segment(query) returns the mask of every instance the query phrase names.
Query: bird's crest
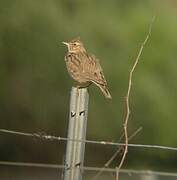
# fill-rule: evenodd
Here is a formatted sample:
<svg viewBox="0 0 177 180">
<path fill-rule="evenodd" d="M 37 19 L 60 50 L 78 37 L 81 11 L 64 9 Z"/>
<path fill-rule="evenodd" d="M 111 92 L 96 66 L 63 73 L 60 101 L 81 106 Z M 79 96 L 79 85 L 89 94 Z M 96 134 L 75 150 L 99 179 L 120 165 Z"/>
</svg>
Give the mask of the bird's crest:
<svg viewBox="0 0 177 180">
<path fill-rule="evenodd" d="M 80 36 L 77 37 L 71 40 L 71 43 L 77 42 L 81 42 L 80 38 L 81 40 Z"/>
</svg>

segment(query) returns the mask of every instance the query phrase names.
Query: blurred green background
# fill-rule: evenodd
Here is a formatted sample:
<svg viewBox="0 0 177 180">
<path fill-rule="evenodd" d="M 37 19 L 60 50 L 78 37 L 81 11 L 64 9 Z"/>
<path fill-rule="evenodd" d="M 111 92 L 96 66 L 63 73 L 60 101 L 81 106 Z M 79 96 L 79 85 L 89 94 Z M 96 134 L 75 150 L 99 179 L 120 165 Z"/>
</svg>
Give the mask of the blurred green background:
<svg viewBox="0 0 177 180">
<path fill-rule="evenodd" d="M 95 54 L 100 59 L 113 99 L 112 101 L 107 101 L 96 87 L 92 86 L 89 88 L 90 96 L 87 139 L 98 140 L 118 141 L 122 131 L 123 119 L 125 115 L 125 97 L 127 89 L 129 72 L 138 52 L 141 43 L 146 35 L 153 16 L 156 15 L 156 19 L 153 25 L 152 34 L 144 49 L 134 76 L 130 102 L 131 106 L 131 114 L 129 122 L 129 134 L 133 133 L 139 126 L 144 128 L 130 143 L 155 144 L 171 146 L 177 146 L 177 138 L 176 134 L 177 124 L 176 114 L 177 102 L 177 1 L 173 0 L 164 1 L 152 0 L 143 1 L 139 0 L 130 1 L 118 0 L 103 1 L 87 0 L 4 0 L 0 0 L 0 124 L 0 128 L 28 132 L 41 132 L 58 136 L 66 136 L 68 119 L 69 95 L 73 83 L 66 70 L 64 59 L 67 49 L 60 42 L 68 41 L 78 36 L 82 39 L 88 52 Z M 0 133 L 0 160 L 7 161 L 46 163 L 53 163 L 62 164 L 65 151 L 65 143 L 61 142 L 44 141 L 35 139 Z M 168 151 L 130 148 L 123 168 L 134 168 L 175 171 L 177 167 L 177 153 Z M 85 165 L 90 166 L 102 166 L 111 156 L 115 151 L 115 147 L 110 146 L 94 145 L 86 144 Z M 113 162 L 112 167 L 117 164 L 118 159 Z"/>
</svg>

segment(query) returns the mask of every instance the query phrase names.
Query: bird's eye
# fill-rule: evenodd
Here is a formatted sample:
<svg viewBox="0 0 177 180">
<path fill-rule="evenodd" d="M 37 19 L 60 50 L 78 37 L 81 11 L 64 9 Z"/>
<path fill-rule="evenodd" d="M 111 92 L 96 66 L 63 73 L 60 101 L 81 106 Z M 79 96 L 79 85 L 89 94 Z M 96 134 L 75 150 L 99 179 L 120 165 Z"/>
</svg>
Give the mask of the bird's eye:
<svg viewBox="0 0 177 180">
<path fill-rule="evenodd" d="M 78 44 L 75 43 L 72 45 L 76 46 Z"/>
</svg>

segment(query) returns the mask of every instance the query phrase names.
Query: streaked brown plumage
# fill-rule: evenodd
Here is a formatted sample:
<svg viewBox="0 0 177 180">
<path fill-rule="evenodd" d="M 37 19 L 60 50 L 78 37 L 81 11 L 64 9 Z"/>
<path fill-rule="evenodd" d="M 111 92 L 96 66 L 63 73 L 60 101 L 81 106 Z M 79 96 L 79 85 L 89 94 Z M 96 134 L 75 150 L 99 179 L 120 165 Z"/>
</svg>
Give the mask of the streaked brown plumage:
<svg viewBox="0 0 177 180">
<path fill-rule="evenodd" d="M 76 38 L 69 42 L 63 42 L 63 44 L 67 45 L 68 49 L 68 52 L 66 56 L 65 55 L 65 60 L 67 68 L 68 71 L 72 78 L 76 81 L 78 86 L 81 87 L 87 86 L 93 83 L 98 86 L 106 98 L 112 99 L 111 98 L 111 96 L 109 92 L 107 87 L 107 83 L 103 73 L 103 71 L 100 65 L 99 61 L 96 57 L 92 55 L 88 55 L 84 47 L 82 41 L 81 43 L 80 38 Z"/>
</svg>

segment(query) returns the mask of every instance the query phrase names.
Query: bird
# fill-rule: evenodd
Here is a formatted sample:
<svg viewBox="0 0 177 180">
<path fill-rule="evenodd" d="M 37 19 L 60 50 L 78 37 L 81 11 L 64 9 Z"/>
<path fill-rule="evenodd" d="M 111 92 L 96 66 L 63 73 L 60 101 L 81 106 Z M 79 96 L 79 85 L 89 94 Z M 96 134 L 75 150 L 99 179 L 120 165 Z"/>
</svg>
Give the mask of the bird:
<svg viewBox="0 0 177 180">
<path fill-rule="evenodd" d="M 68 42 L 62 42 L 63 44 L 67 46 L 68 51 L 66 55 L 65 56 L 65 61 L 67 69 L 69 74 L 74 80 L 77 84 L 76 86 L 79 88 L 91 86 L 89 85 L 94 84 L 98 87 L 99 87 L 104 96 L 108 99 L 112 99 L 112 98 L 107 86 L 107 82 L 104 76 L 102 68 L 99 61 L 94 55 L 90 54 L 88 54 L 79 36 L 76 38 Z"/>
</svg>

